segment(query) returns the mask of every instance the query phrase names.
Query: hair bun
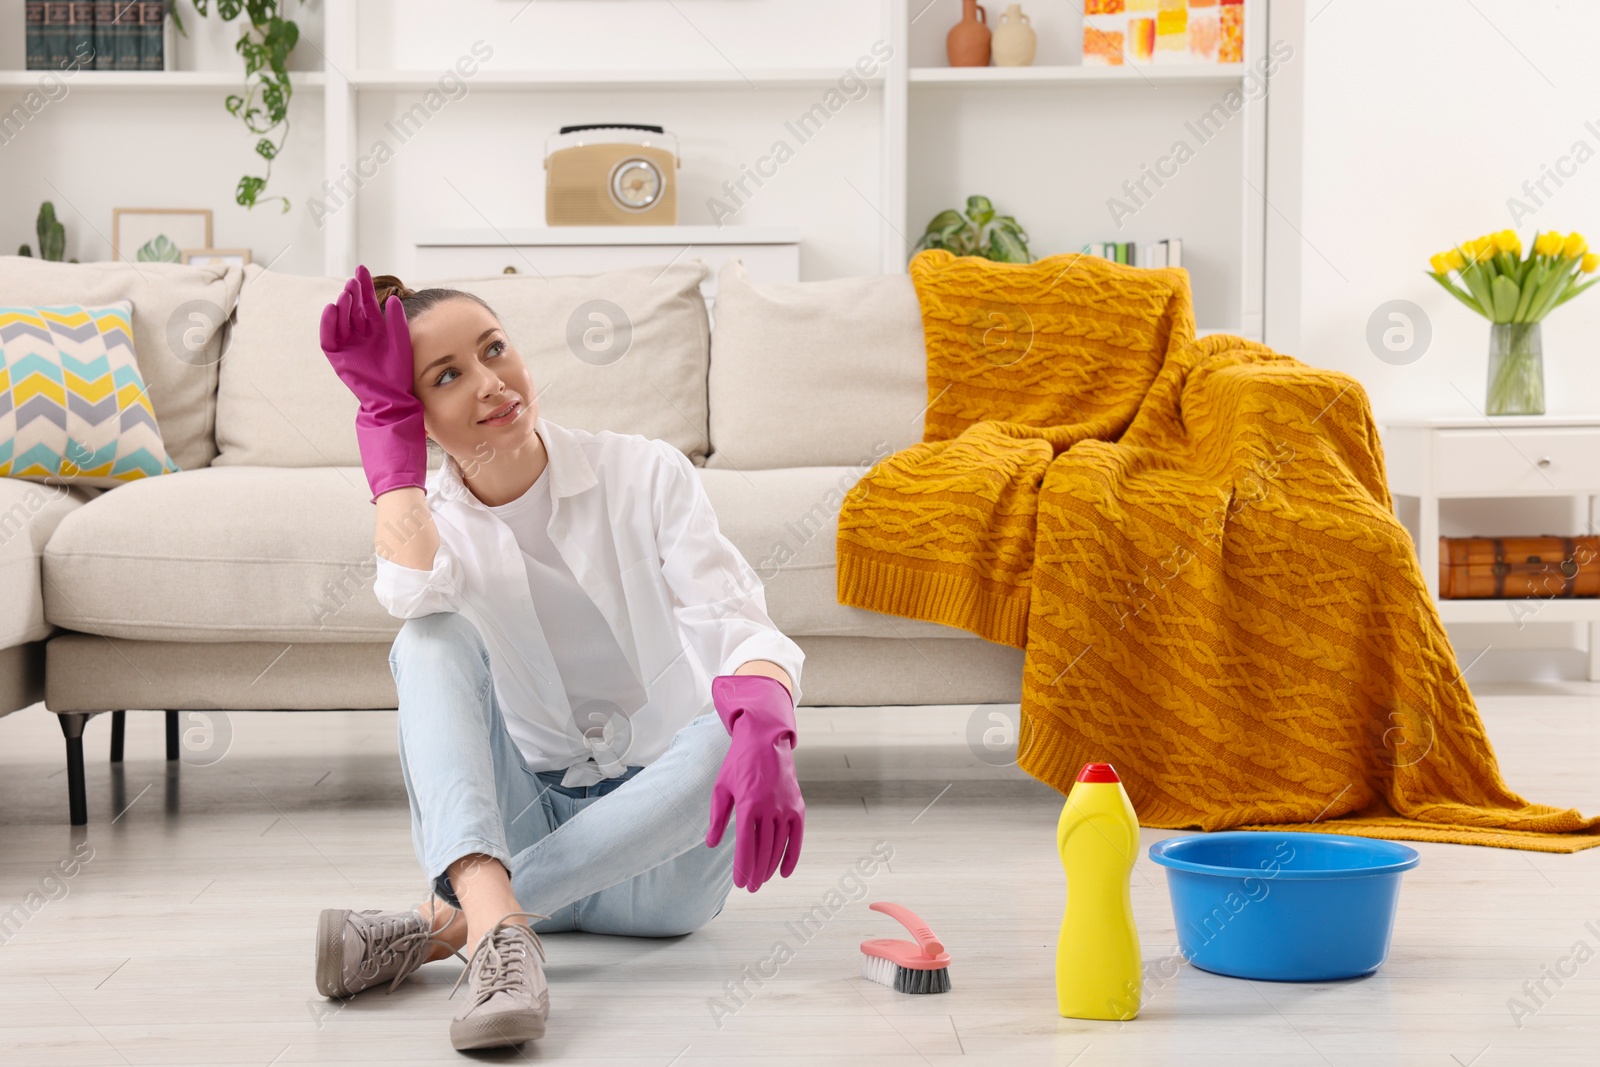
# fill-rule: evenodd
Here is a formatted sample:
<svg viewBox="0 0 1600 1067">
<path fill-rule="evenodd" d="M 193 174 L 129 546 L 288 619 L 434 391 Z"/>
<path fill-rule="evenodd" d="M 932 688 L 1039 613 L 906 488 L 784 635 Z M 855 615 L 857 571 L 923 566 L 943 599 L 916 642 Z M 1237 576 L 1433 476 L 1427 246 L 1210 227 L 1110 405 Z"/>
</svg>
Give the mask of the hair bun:
<svg viewBox="0 0 1600 1067">
<path fill-rule="evenodd" d="M 405 286 L 397 276 L 385 274 L 373 278 L 374 291 L 379 307 L 385 307 L 390 296 L 397 296 L 403 300 L 413 295 L 416 291 Z"/>
</svg>

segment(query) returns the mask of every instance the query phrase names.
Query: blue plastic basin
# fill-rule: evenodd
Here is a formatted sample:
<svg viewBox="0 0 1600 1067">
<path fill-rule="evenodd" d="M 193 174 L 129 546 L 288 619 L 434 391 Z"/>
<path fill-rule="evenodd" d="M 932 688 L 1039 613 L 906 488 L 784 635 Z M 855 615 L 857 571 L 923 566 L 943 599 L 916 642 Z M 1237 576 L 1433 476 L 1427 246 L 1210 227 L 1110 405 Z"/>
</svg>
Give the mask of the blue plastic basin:
<svg viewBox="0 0 1600 1067">
<path fill-rule="evenodd" d="M 1192 965 L 1220 974 L 1244 978 L 1296 981 L 1328 980 L 1366 975 L 1376 971 L 1387 957 L 1402 875 L 1420 862 L 1418 851 L 1394 842 L 1342 835 L 1295 832 L 1226 831 L 1165 839 L 1150 846 L 1149 858 L 1165 867 L 1181 953 Z"/>
</svg>

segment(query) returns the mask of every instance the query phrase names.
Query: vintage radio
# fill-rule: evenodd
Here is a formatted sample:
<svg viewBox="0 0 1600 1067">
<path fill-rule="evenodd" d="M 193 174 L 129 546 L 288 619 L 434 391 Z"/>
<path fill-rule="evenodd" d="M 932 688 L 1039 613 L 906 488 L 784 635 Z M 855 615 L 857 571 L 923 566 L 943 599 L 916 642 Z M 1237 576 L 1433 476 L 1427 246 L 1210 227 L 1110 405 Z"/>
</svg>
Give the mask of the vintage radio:
<svg viewBox="0 0 1600 1067">
<path fill-rule="evenodd" d="M 1552 597 L 1583 597 L 1600 595 L 1600 536 L 1548 536 L 1492 538 L 1482 537 L 1440 538 L 1439 595 L 1441 599 Z"/>
<path fill-rule="evenodd" d="M 675 225 L 677 221 L 677 138 L 659 126 L 621 124 L 565 126 L 546 145 L 546 221 L 548 225 Z"/>
</svg>

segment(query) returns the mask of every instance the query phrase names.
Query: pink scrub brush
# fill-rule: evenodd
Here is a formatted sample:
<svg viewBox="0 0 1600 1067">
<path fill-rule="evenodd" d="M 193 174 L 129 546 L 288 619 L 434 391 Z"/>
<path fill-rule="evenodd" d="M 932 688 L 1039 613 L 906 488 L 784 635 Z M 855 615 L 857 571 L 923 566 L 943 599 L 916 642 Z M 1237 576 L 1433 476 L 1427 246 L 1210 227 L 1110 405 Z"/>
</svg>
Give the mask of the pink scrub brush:
<svg viewBox="0 0 1600 1067">
<path fill-rule="evenodd" d="M 948 970 L 950 955 L 928 926 L 908 908 L 892 902 L 873 902 L 868 906 L 873 910 L 883 912 L 896 920 L 916 937 L 916 942 L 891 938 L 867 939 L 860 944 L 863 953 L 862 976 L 903 993 L 918 994 L 947 992 L 952 988 Z"/>
</svg>

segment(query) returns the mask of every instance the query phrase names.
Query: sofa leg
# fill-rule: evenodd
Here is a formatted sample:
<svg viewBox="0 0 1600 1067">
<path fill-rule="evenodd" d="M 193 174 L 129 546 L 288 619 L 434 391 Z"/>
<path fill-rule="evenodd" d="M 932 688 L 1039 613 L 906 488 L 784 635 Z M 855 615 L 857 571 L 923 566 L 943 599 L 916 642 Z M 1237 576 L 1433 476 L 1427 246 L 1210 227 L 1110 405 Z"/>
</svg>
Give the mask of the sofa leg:
<svg viewBox="0 0 1600 1067">
<path fill-rule="evenodd" d="M 110 753 L 110 762 L 122 762 L 124 757 L 125 723 L 125 711 L 117 710 L 112 713 Z"/>
<path fill-rule="evenodd" d="M 67 713 L 58 715 L 58 720 L 66 740 L 70 819 L 71 825 L 85 825 L 87 821 L 86 783 L 82 739 L 83 732 L 90 715 L 86 713 Z"/>
<path fill-rule="evenodd" d="M 166 726 L 166 758 L 169 762 L 178 760 L 180 753 L 178 711 L 169 710 L 165 712 Z"/>
</svg>

